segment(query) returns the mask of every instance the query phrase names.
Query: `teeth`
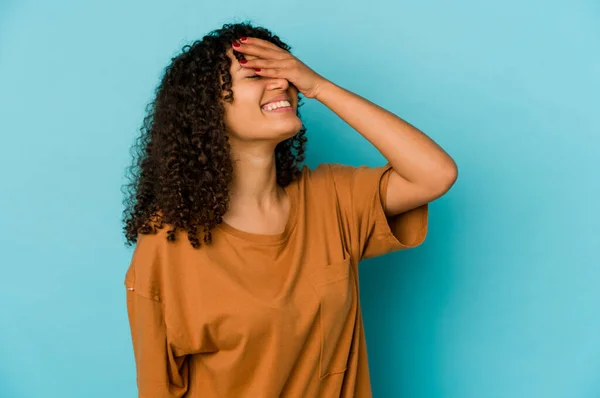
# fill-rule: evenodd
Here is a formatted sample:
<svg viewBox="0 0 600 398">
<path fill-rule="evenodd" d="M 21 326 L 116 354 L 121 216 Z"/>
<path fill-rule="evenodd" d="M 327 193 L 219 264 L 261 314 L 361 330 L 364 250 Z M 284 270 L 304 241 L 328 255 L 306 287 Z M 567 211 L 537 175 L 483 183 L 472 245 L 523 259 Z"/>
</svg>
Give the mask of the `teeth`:
<svg viewBox="0 0 600 398">
<path fill-rule="evenodd" d="M 263 106 L 263 109 L 269 111 L 279 108 L 284 107 L 291 107 L 291 105 L 289 101 L 287 101 L 283 100 L 285 101 L 280 101 L 267 104 L 268 105 Z"/>
</svg>

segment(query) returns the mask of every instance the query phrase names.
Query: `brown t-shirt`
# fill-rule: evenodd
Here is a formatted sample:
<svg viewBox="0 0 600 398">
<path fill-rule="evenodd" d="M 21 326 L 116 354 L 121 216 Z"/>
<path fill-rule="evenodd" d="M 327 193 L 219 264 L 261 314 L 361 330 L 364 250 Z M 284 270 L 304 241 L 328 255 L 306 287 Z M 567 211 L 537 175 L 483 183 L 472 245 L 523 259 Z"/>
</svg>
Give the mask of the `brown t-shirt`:
<svg viewBox="0 0 600 398">
<path fill-rule="evenodd" d="M 336 164 L 323 164 L 312 170 L 304 165 L 300 179 L 285 188 L 291 200 L 290 214 L 284 231 L 278 235 L 262 235 L 245 232 L 223 223 L 213 230 L 213 243 L 195 249 L 188 243 L 186 231 L 178 231 L 176 243 L 166 241 L 167 225 L 155 234 L 139 236 L 125 280 L 127 291 L 127 306 L 135 358 L 139 396 L 145 398 L 180 397 L 214 398 L 339 397 L 371 397 L 366 345 L 359 299 L 358 266 L 359 260 L 418 245 L 426 238 L 428 218 L 428 204 L 387 219 L 383 208 L 391 166 L 371 167 L 355 167 Z"/>
</svg>

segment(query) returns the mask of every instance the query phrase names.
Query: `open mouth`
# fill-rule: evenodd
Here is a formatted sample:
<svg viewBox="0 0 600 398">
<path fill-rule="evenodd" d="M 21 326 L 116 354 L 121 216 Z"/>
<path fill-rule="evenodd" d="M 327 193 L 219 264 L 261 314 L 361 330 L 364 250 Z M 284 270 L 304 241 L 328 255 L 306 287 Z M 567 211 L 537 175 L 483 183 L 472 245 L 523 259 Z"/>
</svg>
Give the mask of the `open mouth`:
<svg viewBox="0 0 600 398">
<path fill-rule="evenodd" d="M 261 107 L 262 111 L 273 112 L 280 112 L 289 111 L 293 110 L 292 106 L 290 102 L 286 100 L 281 100 L 283 101 L 279 101 L 268 103 Z"/>
</svg>

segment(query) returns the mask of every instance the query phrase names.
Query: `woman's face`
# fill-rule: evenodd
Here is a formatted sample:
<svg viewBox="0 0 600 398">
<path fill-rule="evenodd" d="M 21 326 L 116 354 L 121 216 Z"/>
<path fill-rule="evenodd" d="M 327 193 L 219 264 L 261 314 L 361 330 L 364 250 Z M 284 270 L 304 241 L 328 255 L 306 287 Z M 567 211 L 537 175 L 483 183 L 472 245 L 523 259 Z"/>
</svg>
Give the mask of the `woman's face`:
<svg viewBox="0 0 600 398">
<path fill-rule="evenodd" d="M 252 68 L 242 68 L 230 48 L 226 54 L 233 60 L 230 70 L 232 78 L 232 88 L 234 100 L 230 103 L 225 102 L 225 122 L 229 137 L 243 141 L 260 140 L 269 140 L 278 143 L 295 135 L 302 128 L 302 122 L 296 115 L 298 90 L 285 79 L 281 78 L 269 78 L 256 75 Z M 273 109 L 273 105 L 265 106 L 270 102 L 288 101 L 290 106 Z M 249 60 L 257 58 L 247 54 L 245 58 Z"/>
</svg>

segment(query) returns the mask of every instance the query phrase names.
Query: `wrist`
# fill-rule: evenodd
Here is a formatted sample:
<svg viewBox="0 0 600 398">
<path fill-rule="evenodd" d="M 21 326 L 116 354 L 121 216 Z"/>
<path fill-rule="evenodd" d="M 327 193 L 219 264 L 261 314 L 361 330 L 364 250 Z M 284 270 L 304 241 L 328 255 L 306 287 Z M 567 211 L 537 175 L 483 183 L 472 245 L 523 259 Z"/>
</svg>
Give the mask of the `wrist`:
<svg viewBox="0 0 600 398">
<path fill-rule="evenodd" d="M 335 87 L 334 83 L 326 79 L 323 79 L 323 81 L 317 85 L 317 86 L 315 90 L 315 94 L 313 98 L 322 101 L 323 97 L 326 96 L 329 91 Z"/>
</svg>

